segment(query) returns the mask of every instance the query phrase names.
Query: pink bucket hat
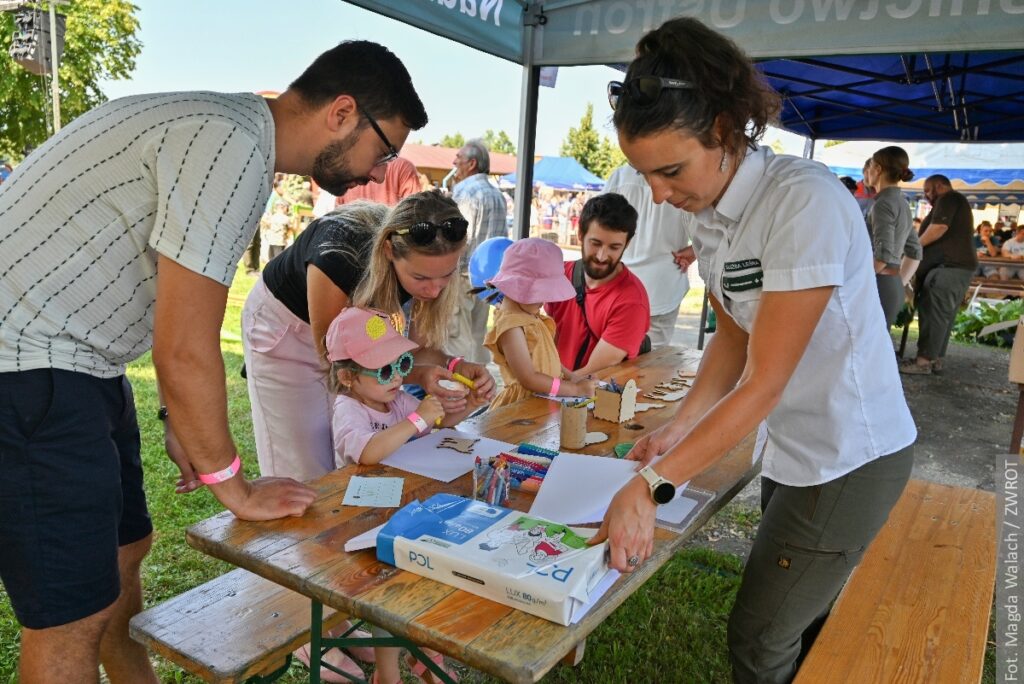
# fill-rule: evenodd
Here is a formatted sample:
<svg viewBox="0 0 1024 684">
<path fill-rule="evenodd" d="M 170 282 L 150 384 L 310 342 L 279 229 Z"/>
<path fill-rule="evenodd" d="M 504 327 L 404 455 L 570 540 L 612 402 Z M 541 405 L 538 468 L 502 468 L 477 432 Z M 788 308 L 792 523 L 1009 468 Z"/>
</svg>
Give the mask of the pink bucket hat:
<svg viewBox="0 0 1024 684">
<path fill-rule="evenodd" d="M 490 282 L 495 288 L 514 301 L 527 304 L 562 301 L 575 297 L 575 289 L 565 274 L 565 268 L 561 249 L 550 241 L 539 238 L 527 238 L 518 240 L 505 251 L 500 268 L 497 274 Z"/>
<path fill-rule="evenodd" d="M 366 369 L 377 369 L 396 360 L 401 354 L 417 349 L 418 345 L 402 336 L 396 329 L 396 322 L 392 316 L 379 311 L 352 307 L 343 310 L 332 322 L 326 334 L 326 345 L 328 360 L 333 361 L 351 360 Z"/>
</svg>

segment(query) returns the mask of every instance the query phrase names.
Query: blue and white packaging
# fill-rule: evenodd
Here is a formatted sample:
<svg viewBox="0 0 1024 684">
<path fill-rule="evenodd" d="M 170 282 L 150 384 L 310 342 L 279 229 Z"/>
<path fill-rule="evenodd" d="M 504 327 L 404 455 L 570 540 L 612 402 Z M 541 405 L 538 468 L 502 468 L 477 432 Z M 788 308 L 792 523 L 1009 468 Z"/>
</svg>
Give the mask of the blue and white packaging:
<svg viewBox="0 0 1024 684">
<path fill-rule="evenodd" d="M 586 541 L 596 530 L 577 529 L 506 508 L 447 494 L 436 494 L 423 503 L 415 501 L 400 509 L 380 531 L 377 538 L 377 557 L 381 561 L 564 625 L 572 623 L 574 612 L 587 605 L 592 591 L 608 571 L 605 556 L 606 543 L 587 547 Z"/>
</svg>

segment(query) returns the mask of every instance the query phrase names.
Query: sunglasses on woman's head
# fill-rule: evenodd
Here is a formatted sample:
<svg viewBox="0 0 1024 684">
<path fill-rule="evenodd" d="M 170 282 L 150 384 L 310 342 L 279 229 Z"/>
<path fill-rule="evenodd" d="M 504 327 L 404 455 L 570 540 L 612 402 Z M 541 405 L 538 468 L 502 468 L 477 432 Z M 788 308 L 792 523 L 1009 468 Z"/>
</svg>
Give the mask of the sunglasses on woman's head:
<svg viewBox="0 0 1024 684">
<path fill-rule="evenodd" d="M 695 88 L 692 82 L 655 76 L 639 76 L 625 82 L 613 81 L 609 82 L 607 88 L 608 100 L 612 110 L 616 110 L 620 99 L 623 95 L 627 95 L 631 102 L 640 107 L 648 107 L 656 103 L 664 90 L 691 90 Z"/>
<path fill-rule="evenodd" d="M 398 235 L 407 236 L 415 244 L 422 246 L 432 243 L 440 232 L 447 241 L 454 243 L 460 242 L 465 239 L 469 223 L 462 217 L 452 217 L 438 224 L 427 222 L 420 222 L 413 224 L 410 228 L 394 231 Z"/>
<path fill-rule="evenodd" d="M 363 368 L 359 369 L 359 373 L 367 376 L 376 377 L 378 383 L 382 385 L 387 385 L 391 383 L 396 373 L 400 378 L 405 378 L 410 374 L 414 364 L 414 356 L 409 352 L 404 352 L 397 360 L 390 364 L 385 365 L 377 369 L 367 369 Z"/>
</svg>

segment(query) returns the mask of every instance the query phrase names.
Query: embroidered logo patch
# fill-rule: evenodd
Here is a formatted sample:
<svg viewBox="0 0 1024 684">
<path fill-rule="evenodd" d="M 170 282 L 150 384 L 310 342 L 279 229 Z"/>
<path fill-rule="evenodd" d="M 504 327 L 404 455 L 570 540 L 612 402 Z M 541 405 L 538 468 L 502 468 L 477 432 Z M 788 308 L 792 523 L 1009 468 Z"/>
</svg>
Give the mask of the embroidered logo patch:
<svg viewBox="0 0 1024 684">
<path fill-rule="evenodd" d="M 763 287 L 763 272 L 761 263 L 759 259 L 745 259 L 725 263 L 722 284 L 723 290 L 727 292 L 739 292 Z"/>
<path fill-rule="evenodd" d="M 777 562 L 778 566 L 786 570 L 790 569 L 791 565 L 791 559 L 787 557 L 780 555 Z"/>
</svg>

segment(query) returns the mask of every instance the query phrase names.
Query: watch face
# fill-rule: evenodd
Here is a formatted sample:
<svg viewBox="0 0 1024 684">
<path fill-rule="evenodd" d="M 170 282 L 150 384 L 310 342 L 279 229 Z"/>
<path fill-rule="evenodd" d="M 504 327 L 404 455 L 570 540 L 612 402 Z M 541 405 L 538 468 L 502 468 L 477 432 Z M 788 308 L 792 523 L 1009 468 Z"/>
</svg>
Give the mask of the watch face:
<svg viewBox="0 0 1024 684">
<path fill-rule="evenodd" d="M 665 504 L 670 502 L 675 498 L 676 490 L 673 484 L 667 481 L 661 483 L 654 488 L 652 495 L 656 503 L 661 504 Z"/>
</svg>

